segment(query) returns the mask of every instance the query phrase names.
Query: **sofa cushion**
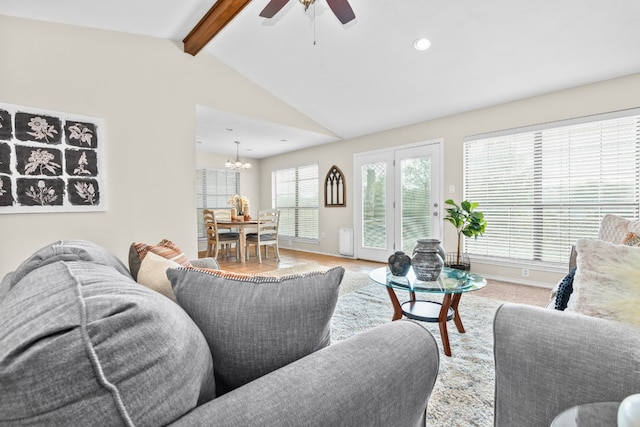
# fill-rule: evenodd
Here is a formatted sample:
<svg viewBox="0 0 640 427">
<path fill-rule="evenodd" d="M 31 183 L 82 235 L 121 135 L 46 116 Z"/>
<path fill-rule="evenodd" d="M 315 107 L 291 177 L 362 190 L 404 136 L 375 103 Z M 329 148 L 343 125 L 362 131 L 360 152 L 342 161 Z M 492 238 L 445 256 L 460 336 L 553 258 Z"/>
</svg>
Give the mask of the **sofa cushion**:
<svg viewBox="0 0 640 427">
<path fill-rule="evenodd" d="M 164 239 L 156 245 L 151 245 L 140 242 L 135 242 L 130 246 L 129 259 L 129 268 L 134 279 L 137 279 L 138 272 L 142 261 L 148 252 L 152 252 L 162 257 L 173 261 L 185 267 L 190 267 L 191 265 L 188 259 L 178 245 L 167 239 Z"/>
<path fill-rule="evenodd" d="M 227 274 L 221 271 L 183 268 L 169 269 L 167 273 L 178 301 L 204 333 L 212 353 L 217 390 L 219 394 L 229 391 L 329 345 L 330 341 L 330 322 L 337 300 L 339 288 L 345 270 L 341 267 L 336 267 L 324 272 L 315 272 L 278 278 Z"/>
<path fill-rule="evenodd" d="M 591 316 L 616 320 L 631 323 L 640 324 L 640 312 L 637 307 L 640 306 L 640 248 L 606 242 L 599 240 L 582 239 L 577 242 L 576 249 L 578 254 L 577 263 L 577 268 L 573 284 L 573 292 L 567 306 L 567 311 L 574 311 Z"/>
<path fill-rule="evenodd" d="M 33 270 L 14 285 L 0 303 L 0 381 L 2 389 L 0 404 L 0 425 L 126 425 L 155 426 L 168 424 L 215 394 L 211 358 L 206 341 L 194 323 L 180 307 L 163 296 L 137 284 L 111 267 L 84 261 L 57 261 Z"/>
<path fill-rule="evenodd" d="M 37 251 L 20 264 L 20 265 L 15 271 L 11 280 L 11 286 L 18 282 L 24 277 L 32 271 L 47 264 L 59 261 L 73 261 L 77 260 L 88 261 L 106 266 L 110 266 L 123 275 L 127 277 L 131 277 L 128 269 L 117 257 L 102 247 L 92 242 L 81 240 L 62 240 L 50 244 Z"/>
</svg>

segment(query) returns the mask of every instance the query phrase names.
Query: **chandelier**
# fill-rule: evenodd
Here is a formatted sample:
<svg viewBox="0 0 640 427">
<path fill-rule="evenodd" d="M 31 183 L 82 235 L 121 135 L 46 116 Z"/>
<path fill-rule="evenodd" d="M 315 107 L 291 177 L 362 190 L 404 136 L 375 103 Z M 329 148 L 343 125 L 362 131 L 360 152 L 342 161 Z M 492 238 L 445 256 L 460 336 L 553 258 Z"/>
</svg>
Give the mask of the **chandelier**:
<svg viewBox="0 0 640 427">
<path fill-rule="evenodd" d="M 239 147 L 240 141 L 234 141 L 237 146 L 236 155 L 235 159 L 228 159 L 225 164 L 226 168 L 234 170 L 243 170 L 251 168 L 253 166 L 247 161 L 243 162 L 239 157 Z"/>
</svg>

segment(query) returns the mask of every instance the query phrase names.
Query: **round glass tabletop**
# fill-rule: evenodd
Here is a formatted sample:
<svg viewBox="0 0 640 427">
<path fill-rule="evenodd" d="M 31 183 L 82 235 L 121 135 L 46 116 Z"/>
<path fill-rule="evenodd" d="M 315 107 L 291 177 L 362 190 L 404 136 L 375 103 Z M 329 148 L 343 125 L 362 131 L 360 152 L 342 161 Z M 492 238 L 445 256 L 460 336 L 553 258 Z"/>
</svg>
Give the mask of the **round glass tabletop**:
<svg viewBox="0 0 640 427">
<path fill-rule="evenodd" d="M 422 281 L 417 279 L 412 268 L 406 276 L 393 276 L 387 267 L 382 267 L 372 271 L 369 275 L 372 280 L 388 287 L 406 291 L 417 292 L 449 294 L 454 294 L 463 293 L 480 289 L 486 286 L 487 283 L 485 279 L 479 275 L 461 270 L 444 267 L 440 275 L 436 281 Z"/>
</svg>

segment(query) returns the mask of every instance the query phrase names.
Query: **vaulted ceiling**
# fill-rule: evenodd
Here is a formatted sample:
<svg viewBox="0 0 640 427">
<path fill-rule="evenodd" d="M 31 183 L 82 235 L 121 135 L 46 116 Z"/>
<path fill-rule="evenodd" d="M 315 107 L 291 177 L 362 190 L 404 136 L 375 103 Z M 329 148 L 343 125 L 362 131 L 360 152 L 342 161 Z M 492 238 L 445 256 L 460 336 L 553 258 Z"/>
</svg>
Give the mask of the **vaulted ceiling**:
<svg viewBox="0 0 640 427">
<path fill-rule="evenodd" d="M 233 140 L 242 140 L 242 155 L 259 158 L 304 147 L 367 134 L 501 103 L 640 72 L 640 24 L 640 2 L 633 0 L 606 2 L 602 0 L 454 0 L 349 0 L 357 18 L 345 25 L 341 24 L 323 0 L 319 0 L 307 10 L 296 0 L 291 0 L 271 20 L 258 16 L 269 0 L 255 0 L 250 2 L 197 54 L 214 56 L 321 125 L 327 132 L 311 132 L 202 107 L 198 108 L 198 145 L 202 149 L 235 155 Z M 120 31 L 182 41 L 216 2 L 212 0 L 116 0 L 88 3 L 82 0 L 0 0 L 0 14 Z M 412 43 L 421 36 L 430 39 L 431 47 L 423 52 L 415 50 Z M 230 3 L 246 3 L 246 0 L 218 0 Z M 282 142 L 265 144 L 265 139 Z"/>
</svg>

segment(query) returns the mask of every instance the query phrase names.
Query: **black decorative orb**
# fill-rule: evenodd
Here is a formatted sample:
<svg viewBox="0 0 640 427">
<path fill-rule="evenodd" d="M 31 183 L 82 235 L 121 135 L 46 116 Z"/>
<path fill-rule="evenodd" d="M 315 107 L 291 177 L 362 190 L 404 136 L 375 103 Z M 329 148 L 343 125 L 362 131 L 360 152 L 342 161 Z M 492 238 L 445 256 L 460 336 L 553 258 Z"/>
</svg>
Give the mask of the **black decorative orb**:
<svg viewBox="0 0 640 427">
<path fill-rule="evenodd" d="M 397 251 L 389 257 L 388 261 L 388 265 L 392 275 L 397 276 L 405 276 L 409 271 L 411 267 L 411 257 L 407 255 L 402 251 Z"/>
</svg>

